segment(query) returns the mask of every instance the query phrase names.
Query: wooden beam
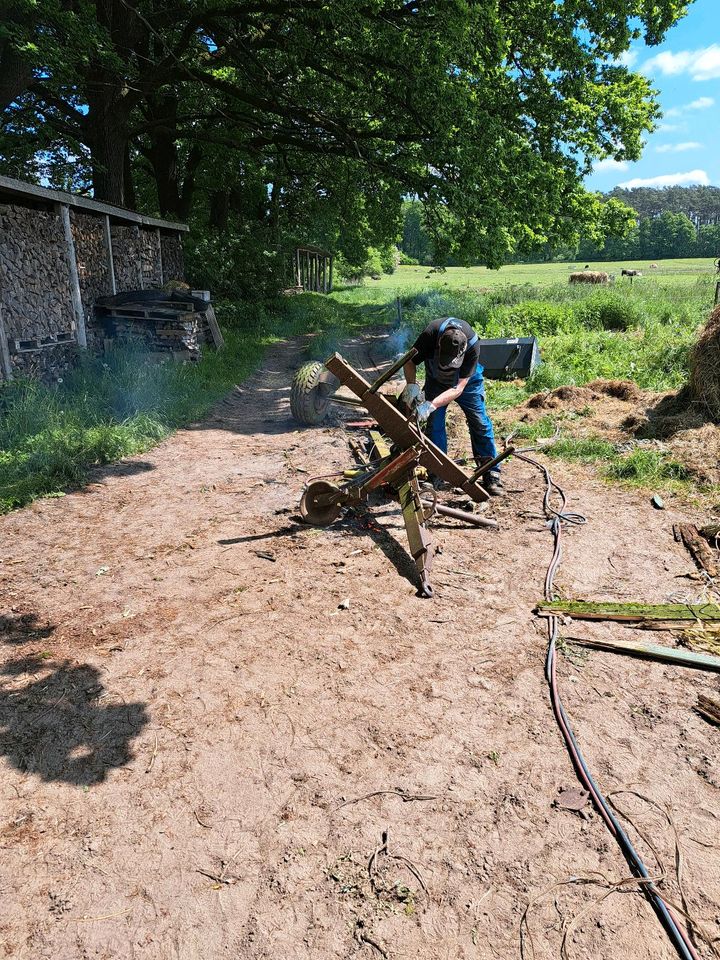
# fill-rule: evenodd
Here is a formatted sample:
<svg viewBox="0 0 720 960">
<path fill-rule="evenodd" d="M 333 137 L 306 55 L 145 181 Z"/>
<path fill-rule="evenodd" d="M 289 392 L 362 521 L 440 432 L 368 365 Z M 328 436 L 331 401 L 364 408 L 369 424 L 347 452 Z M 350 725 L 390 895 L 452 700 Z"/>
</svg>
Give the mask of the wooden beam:
<svg viewBox="0 0 720 960">
<path fill-rule="evenodd" d="M 371 392 L 371 384 L 345 362 L 340 354 L 336 353 L 325 361 L 326 368 L 357 396 L 368 411 L 377 421 L 384 434 L 404 449 L 416 445 L 420 451 L 420 463 L 433 473 L 445 480 L 454 487 L 459 487 L 476 502 L 484 502 L 490 498 L 482 486 L 475 482 L 408 419 L 382 394 Z"/>
<path fill-rule="evenodd" d="M 6 331 L 4 321 L 2 303 L 0 303 L 0 368 L 6 380 L 11 381 L 13 377 Z"/>
<path fill-rule="evenodd" d="M 134 231 L 136 246 L 136 251 L 138 267 L 138 289 L 142 291 L 144 289 L 143 272 L 142 244 L 140 234 L 140 229 L 137 223 L 134 227 Z"/>
<path fill-rule="evenodd" d="M 68 205 L 60 204 L 59 211 L 63 227 L 66 247 L 66 256 L 70 278 L 70 287 L 73 311 L 76 325 L 76 337 L 78 345 L 82 348 L 87 348 L 87 340 L 84 311 L 82 301 L 76 254 Z"/>
<path fill-rule="evenodd" d="M 720 657 L 710 655 L 677 648 L 671 648 L 653 644 L 638 644 L 608 639 L 600 640 L 573 637 L 567 638 L 569 642 L 596 649 L 660 661 L 666 663 L 716 672 L 720 672 Z"/>
<path fill-rule="evenodd" d="M 0 175 L 0 194 L 15 197 L 28 197 L 41 200 L 53 205 L 63 205 L 88 211 L 92 213 L 105 214 L 121 222 L 141 224 L 148 226 L 156 226 L 181 232 L 188 232 L 189 228 L 187 224 L 164 220 L 147 216 L 99 201 L 64 192 L 53 190 Z"/>
<path fill-rule="evenodd" d="M 162 252 L 162 240 L 160 228 L 157 228 L 156 234 L 157 238 L 158 248 L 159 275 L 160 281 L 160 287 L 164 287 L 164 274 Z"/>
<path fill-rule="evenodd" d="M 330 265 L 329 288 L 329 292 L 332 292 L 333 284 L 333 274 L 334 258 L 332 255 L 330 258 Z"/>
<path fill-rule="evenodd" d="M 632 623 L 637 623 L 661 621 L 665 622 L 720 621 L 720 606 L 713 604 L 655 604 L 570 601 L 541 602 L 537 607 L 538 613 L 553 614 L 566 614 L 577 620 L 603 620 Z"/>
<path fill-rule="evenodd" d="M 110 222 L 110 217 L 106 214 L 103 218 L 103 226 L 104 242 L 106 253 L 111 293 L 113 296 L 117 293 L 112 245 Z"/>
</svg>

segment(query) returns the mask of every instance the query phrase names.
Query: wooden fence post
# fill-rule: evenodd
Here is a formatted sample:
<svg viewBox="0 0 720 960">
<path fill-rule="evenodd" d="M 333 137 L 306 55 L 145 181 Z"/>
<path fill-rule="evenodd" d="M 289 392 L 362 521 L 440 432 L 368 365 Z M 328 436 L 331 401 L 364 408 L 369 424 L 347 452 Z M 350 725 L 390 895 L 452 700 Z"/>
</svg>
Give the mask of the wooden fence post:
<svg viewBox="0 0 720 960">
<path fill-rule="evenodd" d="M 164 285 L 164 273 L 162 253 L 162 241 L 160 228 L 158 226 L 156 233 L 157 233 L 158 253 L 159 275 L 161 289 Z"/>
<path fill-rule="evenodd" d="M 333 275 L 334 257 L 330 256 L 329 280 L 329 292 L 332 292 L 333 284 Z"/>
<path fill-rule="evenodd" d="M 136 252 L 138 267 L 139 290 L 144 290 L 143 269 L 142 246 L 139 226 L 135 223 L 134 228 L 134 232 L 136 243 Z"/>
<path fill-rule="evenodd" d="M 117 293 L 115 275 L 110 223 L 109 215 L 105 215 L 103 219 L 103 229 L 106 252 L 111 293 L 113 295 Z"/>
<path fill-rule="evenodd" d="M 0 302 L 0 367 L 6 380 L 11 381 L 13 378 L 8 343 L 3 316 L 2 304 Z"/>
<path fill-rule="evenodd" d="M 76 255 L 68 204 L 59 204 L 59 211 L 63 226 L 66 248 L 66 254 L 70 277 L 70 290 L 76 325 L 76 337 L 78 345 L 82 348 L 87 348 L 87 339 L 84 312 L 82 301 Z"/>
</svg>

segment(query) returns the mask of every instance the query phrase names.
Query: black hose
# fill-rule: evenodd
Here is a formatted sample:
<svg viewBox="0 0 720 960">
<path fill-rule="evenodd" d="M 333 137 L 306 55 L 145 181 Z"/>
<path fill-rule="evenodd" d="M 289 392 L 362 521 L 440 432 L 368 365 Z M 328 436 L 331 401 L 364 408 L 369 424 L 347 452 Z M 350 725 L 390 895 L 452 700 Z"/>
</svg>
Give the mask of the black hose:
<svg viewBox="0 0 720 960">
<path fill-rule="evenodd" d="M 617 841 L 632 870 L 641 880 L 643 890 L 679 954 L 685 960 L 699 960 L 698 955 L 689 939 L 687 932 L 681 927 L 650 877 L 645 865 L 628 836 L 613 813 L 593 776 L 581 751 L 559 694 L 556 677 L 556 643 L 559 630 L 558 616 L 552 615 L 548 619 L 548 646 L 545 669 L 553 710 L 578 776 L 590 793 L 594 803 L 606 825 Z M 553 480 L 547 467 L 528 455 L 526 451 L 516 451 L 515 456 L 543 472 L 546 484 L 543 507 L 554 542 L 554 551 L 545 576 L 545 599 L 552 602 L 554 577 L 562 559 L 562 532 L 565 525 L 581 525 L 587 522 L 582 514 L 566 510 L 567 498 L 562 488 Z M 552 506 L 553 491 L 560 499 L 559 509 Z"/>
</svg>

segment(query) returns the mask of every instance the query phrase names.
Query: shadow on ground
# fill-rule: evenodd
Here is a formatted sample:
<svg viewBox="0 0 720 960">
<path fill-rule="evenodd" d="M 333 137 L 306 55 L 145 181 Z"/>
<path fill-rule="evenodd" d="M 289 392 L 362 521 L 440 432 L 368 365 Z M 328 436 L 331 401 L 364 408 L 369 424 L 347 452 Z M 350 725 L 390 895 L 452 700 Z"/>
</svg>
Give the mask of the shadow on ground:
<svg viewBox="0 0 720 960">
<path fill-rule="evenodd" d="M 140 703 L 104 704 L 99 701 L 104 691 L 99 672 L 94 666 L 67 661 L 48 661 L 39 654 L 10 660 L 2 669 L 0 683 L 0 756 L 5 756 L 14 767 L 23 772 L 33 774 L 46 781 L 58 781 L 79 786 L 95 785 L 105 780 L 110 770 L 126 765 L 134 756 L 130 744 L 148 722 L 149 716 L 145 705 Z"/>
</svg>

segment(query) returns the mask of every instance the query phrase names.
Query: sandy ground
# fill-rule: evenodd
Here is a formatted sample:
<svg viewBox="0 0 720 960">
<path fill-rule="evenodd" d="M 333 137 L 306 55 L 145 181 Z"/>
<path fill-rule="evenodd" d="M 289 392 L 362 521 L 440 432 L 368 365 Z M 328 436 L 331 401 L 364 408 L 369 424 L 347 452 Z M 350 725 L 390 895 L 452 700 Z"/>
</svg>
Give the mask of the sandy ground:
<svg viewBox="0 0 720 960">
<path fill-rule="evenodd" d="M 540 516 L 541 488 L 536 470 L 515 460 L 505 471 L 508 496 L 490 507 L 501 524 L 496 533 L 436 522 L 435 600 L 417 599 L 398 511 L 389 505 L 321 531 L 300 524 L 296 508 L 306 479 L 347 466 L 349 454 L 343 422 L 299 430 L 288 417 L 289 382 L 303 355 L 299 343 L 278 347 L 261 373 L 232 394 L 207 421 L 179 433 L 148 454 L 102 471 L 82 490 L 1 518 L 0 823 L 0 955 L 16 958 L 190 960 L 221 958 L 518 958 L 524 911 L 532 934 L 524 955 L 558 959 L 565 934 L 567 958 L 659 960 L 676 956 L 645 899 L 631 887 L 606 895 L 630 871 L 596 814 L 559 808 L 557 791 L 577 784 L 549 707 L 543 673 L 545 625 L 533 617 L 552 543 Z M 718 676 L 569 647 L 559 664 L 561 691 L 593 770 L 605 791 L 635 790 L 615 797 L 653 875 L 676 901 L 675 830 L 682 850 L 682 885 L 690 912 L 711 938 L 720 936 L 719 735 L 693 711 L 698 693 L 718 695 Z M 558 587 L 565 596 L 655 601 L 701 593 L 691 562 L 670 533 L 679 511 L 653 512 L 644 496 L 606 487 L 579 468 L 556 464 L 574 508 L 586 512 L 588 525 L 569 532 Z M 623 629 L 574 623 L 564 633 L 623 635 Z M 366 366 L 367 344 L 352 342 L 345 355 Z"/>
</svg>

